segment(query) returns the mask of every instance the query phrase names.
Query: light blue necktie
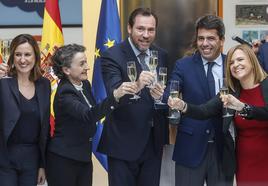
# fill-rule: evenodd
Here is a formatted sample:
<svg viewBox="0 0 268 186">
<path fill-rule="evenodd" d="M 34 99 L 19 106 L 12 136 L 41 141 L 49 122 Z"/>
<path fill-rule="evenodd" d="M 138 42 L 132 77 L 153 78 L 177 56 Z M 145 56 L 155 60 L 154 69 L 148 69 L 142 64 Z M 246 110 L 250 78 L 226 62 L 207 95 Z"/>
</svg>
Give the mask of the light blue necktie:
<svg viewBox="0 0 268 186">
<path fill-rule="evenodd" d="M 145 61 L 146 53 L 143 53 L 143 52 L 139 54 L 138 57 L 139 58 L 142 69 L 142 70 L 147 71 L 149 71 L 149 68 Z"/>
</svg>

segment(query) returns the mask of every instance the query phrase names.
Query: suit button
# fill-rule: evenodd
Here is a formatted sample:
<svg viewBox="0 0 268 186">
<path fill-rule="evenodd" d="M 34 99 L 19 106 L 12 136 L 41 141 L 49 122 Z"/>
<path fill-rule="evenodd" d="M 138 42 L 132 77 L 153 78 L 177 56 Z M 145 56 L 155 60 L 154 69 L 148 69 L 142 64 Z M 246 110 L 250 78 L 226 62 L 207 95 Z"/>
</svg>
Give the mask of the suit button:
<svg viewBox="0 0 268 186">
<path fill-rule="evenodd" d="M 114 106 L 111 106 L 110 109 L 113 110 L 114 110 Z"/>
<path fill-rule="evenodd" d="M 210 132 L 209 128 L 208 130 L 207 128 L 206 133 L 209 134 Z"/>
</svg>

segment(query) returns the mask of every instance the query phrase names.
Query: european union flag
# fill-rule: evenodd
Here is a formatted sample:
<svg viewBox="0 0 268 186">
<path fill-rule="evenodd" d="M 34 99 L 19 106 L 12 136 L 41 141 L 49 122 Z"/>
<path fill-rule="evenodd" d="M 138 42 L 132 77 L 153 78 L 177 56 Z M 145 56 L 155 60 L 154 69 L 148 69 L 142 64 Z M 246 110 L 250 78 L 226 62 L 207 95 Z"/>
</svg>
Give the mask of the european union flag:
<svg viewBox="0 0 268 186">
<path fill-rule="evenodd" d="M 97 102 L 98 103 L 102 101 L 106 96 L 106 92 L 103 81 L 101 72 L 100 57 L 101 55 L 106 49 L 111 47 L 120 42 L 121 40 L 120 22 L 118 13 L 117 2 L 116 0 L 102 0 L 99 20 L 98 25 L 98 29 L 96 41 L 95 58 L 94 68 L 93 72 L 92 87 L 93 94 Z M 103 126 L 100 121 L 97 126 L 97 131 L 93 139 L 93 152 L 96 157 L 100 162 L 105 169 L 108 170 L 107 159 L 106 155 L 96 152 L 97 147 L 102 132 Z"/>
</svg>

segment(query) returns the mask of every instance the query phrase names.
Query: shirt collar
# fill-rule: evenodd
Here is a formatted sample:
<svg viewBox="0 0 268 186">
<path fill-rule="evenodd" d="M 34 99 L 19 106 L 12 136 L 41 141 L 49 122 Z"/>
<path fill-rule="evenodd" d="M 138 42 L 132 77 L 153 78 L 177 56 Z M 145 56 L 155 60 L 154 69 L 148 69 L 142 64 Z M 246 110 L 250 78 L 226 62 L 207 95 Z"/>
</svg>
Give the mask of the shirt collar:
<svg viewBox="0 0 268 186">
<path fill-rule="evenodd" d="M 215 60 L 212 61 L 215 62 L 218 66 L 222 66 L 223 62 L 221 53 Z M 204 67 L 206 64 L 207 66 L 208 60 L 205 59 L 201 56 L 203 63 Z"/>
<path fill-rule="evenodd" d="M 81 91 L 83 91 L 83 83 L 82 81 L 80 85 L 73 84 L 73 86 L 74 86 L 76 90 Z"/>
<path fill-rule="evenodd" d="M 143 52 L 139 51 L 132 41 L 130 37 L 128 37 L 128 40 L 131 46 L 132 50 L 133 50 L 135 55 L 136 55 L 137 58 L 139 54 Z M 148 48 L 145 52 L 147 55 L 148 57 L 149 55 L 149 50 Z"/>
</svg>

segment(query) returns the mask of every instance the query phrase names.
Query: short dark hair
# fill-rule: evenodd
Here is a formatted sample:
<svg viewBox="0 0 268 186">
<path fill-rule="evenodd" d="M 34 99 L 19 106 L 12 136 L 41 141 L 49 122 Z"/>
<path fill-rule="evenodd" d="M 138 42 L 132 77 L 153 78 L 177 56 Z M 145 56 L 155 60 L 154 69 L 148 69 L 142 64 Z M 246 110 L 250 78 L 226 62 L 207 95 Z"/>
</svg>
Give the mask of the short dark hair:
<svg viewBox="0 0 268 186">
<path fill-rule="evenodd" d="M 40 65 L 41 61 L 40 56 L 40 50 L 38 45 L 36 41 L 32 35 L 28 34 L 20 34 L 13 39 L 10 45 L 10 56 L 8 60 L 8 65 L 10 69 L 8 75 L 13 77 L 17 77 L 17 71 L 15 67 L 14 69 L 14 57 L 16 48 L 20 45 L 25 43 L 29 43 L 32 47 L 35 55 L 35 63 L 33 68 L 31 71 L 29 78 L 30 81 L 35 81 L 41 77 L 42 75 L 42 71 Z"/>
<path fill-rule="evenodd" d="M 133 11 L 132 12 L 129 17 L 128 24 L 131 26 L 129 27 L 133 27 L 133 24 L 134 26 L 136 16 L 140 15 L 145 16 L 153 16 L 155 18 L 156 24 L 156 28 L 158 24 L 158 19 L 156 15 L 156 14 L 153 13 L 150 8 L 138 8 Z"/>
<path fill-rule="evenodd" d="M 63 79 L 67 77 L 66 76 L 62 68 L 65 67 L 71 67 L 71 65 L 74 55 L 80 52 L 85 52 L 86 48 L 84 46 L 76 44 L 69 44 L 58 48 L 56 50 L 52 56 L 51 59 L 53 65 L 53 69 L 54 73 L 59 79 Z"/>
<path fill-rule="evenodd" d="M 223 39 L 225 35 L 225 27 L 223 22 L 221 18 L 215 15 L 207 15 L 200 17 L 196 22 L 195 26 L 196 30 L 196 36 L 197 38 L 198 29 L 202 28 L 207 29 L 216 29 L 217 31 L 217 33 L 220 39 Z"/>
</svg>

